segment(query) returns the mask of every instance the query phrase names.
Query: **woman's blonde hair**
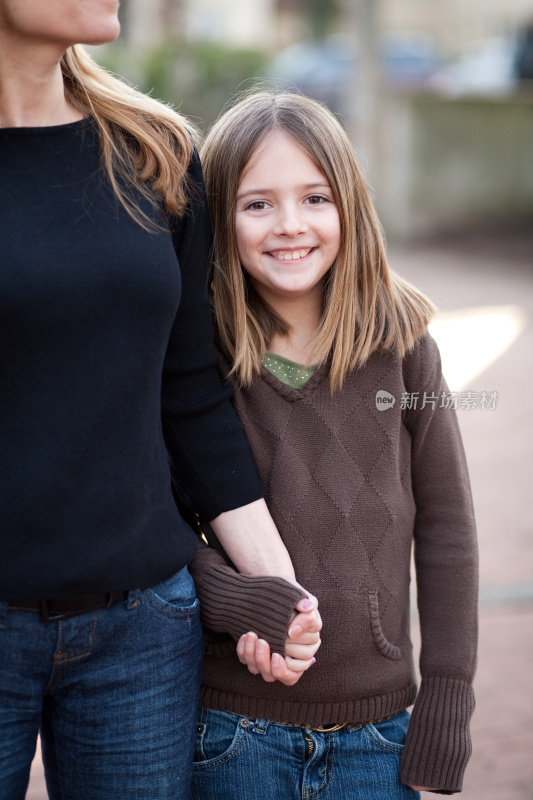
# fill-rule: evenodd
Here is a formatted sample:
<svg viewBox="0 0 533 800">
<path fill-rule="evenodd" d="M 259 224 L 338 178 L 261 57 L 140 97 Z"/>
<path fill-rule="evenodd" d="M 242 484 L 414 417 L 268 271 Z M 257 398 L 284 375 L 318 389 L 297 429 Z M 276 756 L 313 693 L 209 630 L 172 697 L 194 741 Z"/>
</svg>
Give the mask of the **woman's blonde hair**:
<svg viewBox="0 0 533 800">
<path fill-rule="evenodd" d="M 143 227 L 150 230 L 154 227 L 153 219 L 138 206 L 128 190 L 133 188 L 143 196 L 156 208 L 162 203 L 166 213 L 179 215 L 183 213 L 187 200 L 186 172 L 192 154 L 196 133 L 191 123 L 168 106 L 138 91 L 97 64 L 79 44 L 67 49 L 61 61 L 66 97 L 78 110 L 94 119 L 98 128 L 103 164 L 116 194 L 130 215 Z"/>
<path fill-rule="evenodd" d="M 272 130 L 281 130 L 291 136 L 307 153 L 326 176 L 333 192 L 340 219 L 341 239 L 338 255 L 326 278 L 321 322 L 317 334 L 313 357 L 314 363 L 321 364 L 330 359 L 330 381 L 332 392 L 340 387 L 348 371 L 363 364 L 378 347 L 403 356 L 426 329 L 434 308 L 426 297 L 388 268 L 381 229 L 368 188 L 347 135 L 333 114 L 321 104 L 305 96 L 286 92 L 259 91 L 246 96 L 226 111 L 209 132 L 201 152 L 207 190 L 214 223 L 213 303 L 221 346 L 233 364 L 232 371 L 243 385 L 248 385 L 260 368 L 263 356 L 274 333 L 287 334 L 291 328 L 258 296 L 238 259 L 235 225 L 235 204 L 240 178 L 254 151 Z"/>
</svg>

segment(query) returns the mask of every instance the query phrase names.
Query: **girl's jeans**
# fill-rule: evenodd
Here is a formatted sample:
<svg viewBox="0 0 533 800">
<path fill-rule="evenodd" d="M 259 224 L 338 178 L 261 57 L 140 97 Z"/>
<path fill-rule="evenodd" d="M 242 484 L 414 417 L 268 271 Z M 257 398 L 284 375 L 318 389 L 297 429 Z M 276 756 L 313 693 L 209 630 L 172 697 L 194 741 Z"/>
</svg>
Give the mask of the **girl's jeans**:
<svg viewBox="0 0 533 800">
<path fill-rule="evenodd" d="M 39 729 L 49 797 L 57 800 L 188 800 L 193 751 L 202 646 L 198 601 L 192 579 L 186 567 L 170 579 L 147 590 L 129 592 L 127 601 L 57 622 L 43 622 L 38 612 L 7 609 L 7 603 L 0 603 L 0 800 L 23 800 Z"/>
<path fill-rule="evenodd" d="M 409 800 L 418 800 L 420 794 L 399 782 L 399 764 L 410 715 L 405 711 L 385 721 L 354 728 L 347 727 L 331 733 L 321 733 L 297 727 L 275 724 L 263 719 L 249 719 L 225 712 L 204 709 L 199 714 L 191 800 L 301 800 Z"/>
</svg>

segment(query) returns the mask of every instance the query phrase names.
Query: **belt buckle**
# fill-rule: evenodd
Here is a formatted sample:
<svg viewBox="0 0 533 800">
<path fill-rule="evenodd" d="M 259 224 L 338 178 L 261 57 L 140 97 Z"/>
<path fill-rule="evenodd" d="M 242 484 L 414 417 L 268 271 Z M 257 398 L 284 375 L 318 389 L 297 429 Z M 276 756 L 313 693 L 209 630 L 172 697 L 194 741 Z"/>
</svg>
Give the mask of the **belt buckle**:
<svg viewBox="0 0 533 800">
<path fill-rule="evenodd" d="M 317 732 L 328 733 L 332 732 L 337 731 L 347 726 L 348 723 L 342 723 L 338 724 L 334 724 L 330 726 L 324 727 L 314 727 L 310 729 Z"/>
</svg>

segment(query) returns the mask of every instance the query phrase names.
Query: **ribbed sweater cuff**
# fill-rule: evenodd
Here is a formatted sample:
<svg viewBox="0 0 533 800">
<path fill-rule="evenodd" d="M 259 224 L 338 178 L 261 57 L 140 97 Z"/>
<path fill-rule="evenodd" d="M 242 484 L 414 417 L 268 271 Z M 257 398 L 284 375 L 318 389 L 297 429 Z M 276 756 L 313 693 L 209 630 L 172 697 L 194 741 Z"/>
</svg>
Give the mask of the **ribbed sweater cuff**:
<svg viewBox="0 0 533 800">
<path fill-rule="evenodd" d="M 464 772 L 471 753 L 471 744 L 469 724 L 474 707 L 474 697 L 471 684 L 463 680 L 438 676 L 424 678 L 414 706 L 402 757 L 400 777 L 403 784 L 433 788 L 439 794 L 453 794 L 461 791 Z"/>
<path fill-rule="evenodd" d="M 202 619 L 207 628 L 219 632 L 228 633 L 237 641 L 244 632 L 252 631 L 269 643 L 272 652 L 285 653 L 285 641 L 295 604 L 306 595 L 301 590 L 280 578 L 268 576 L 264 577 L 253 577 L 242 575 L 227 565 L 217 565 L 212 567 L 209 573 L 209 592 L 200 594 Z"/>
</svg>

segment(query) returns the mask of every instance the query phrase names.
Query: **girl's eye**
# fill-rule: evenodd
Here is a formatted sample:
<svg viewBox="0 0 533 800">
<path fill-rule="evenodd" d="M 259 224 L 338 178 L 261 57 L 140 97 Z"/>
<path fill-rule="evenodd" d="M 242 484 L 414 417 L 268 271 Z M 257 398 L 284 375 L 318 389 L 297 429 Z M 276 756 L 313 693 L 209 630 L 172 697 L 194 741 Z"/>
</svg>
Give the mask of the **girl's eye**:
<svg viewBox="0 0 533 800">
<path fill-rule="evenodd" d="M 324 196 L 320 195 L 310 195 L 306 200 L 307 203 L 311 205 L 318 205 L 323 203 L 328 202 L 328 198 Z"/>
<path fill-rule="evenodd" d="M 245 207 L 245 210 L 263 210 L 267 207 L 267 203 L 264 201 L 254 201 L 250 203 Z"/>
</svg>

